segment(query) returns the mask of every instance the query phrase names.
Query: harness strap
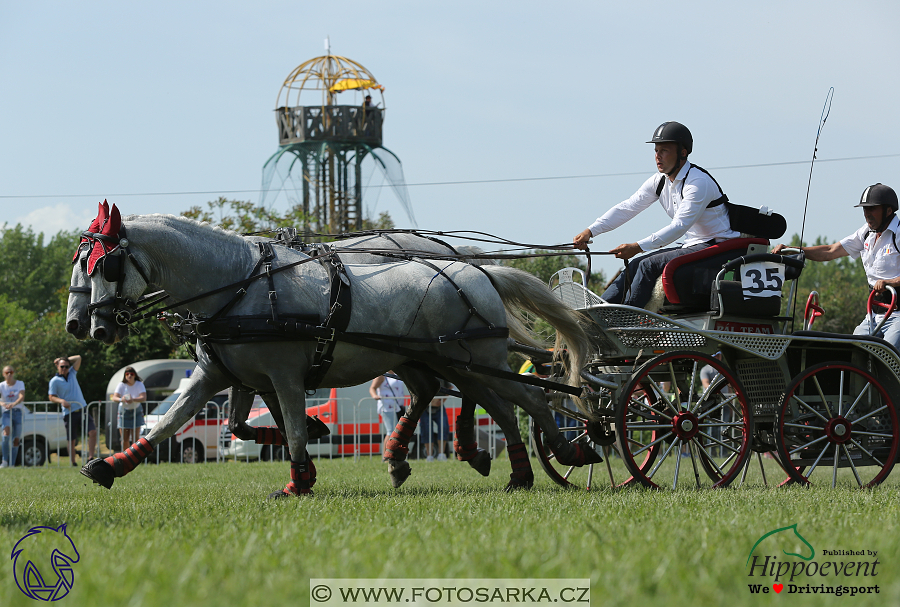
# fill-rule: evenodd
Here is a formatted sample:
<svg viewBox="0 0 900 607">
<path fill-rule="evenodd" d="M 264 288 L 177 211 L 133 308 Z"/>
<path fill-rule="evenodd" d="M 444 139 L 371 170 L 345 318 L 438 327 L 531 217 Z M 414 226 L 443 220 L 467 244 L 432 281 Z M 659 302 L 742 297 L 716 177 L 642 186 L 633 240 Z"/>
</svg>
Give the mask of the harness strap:
<svg viewBox="0 0 900 607">
<path fill-rule="evenodd" d="M 491 329 L 495 326 L 481 315 L 463 291 L 444 271 L 444 269 L 439 268 L 435 265 L 423 259 L 416 258 L 412 261 L 418 262 L 434 270 L 448 281 L 456 289 L 457 293 L 467 307 L 470 317 L 463 326 L 464 329 L 474 315 Z M 483 273 L 487 274 L 483 269 L 482 270 Z"/>
<path fill-rule="evenodd" d="M 682 182 L 681 194 L 683 195 L 684 184 L 691 168 L 696 168 L 711 178 L 718 188 L 721 195 L 720 198 L 714 200 L 709 203 L 706 208 L 713 208 L 729 202 L 728 196 L 724 194 L 721 187 L 712 175 L 706 170 L 699 166 L 689 163 L 688 169 Z M 656 189 L 656 195 L 659 197 L 665 184 L 666 175 L 662 175 L 662 177 L 657 184 Z"/>
<path fill-rule="evenodd" d="M 333 353 L 335 345 L 334 333 L 345 331 L 349 324 L 351 317 L 351 300 L 350 281 L 345 268 L 338 255 L 333 254 L 321 261 L 330 275 L 330 306 L 328 314 L 325 320 L 319 327 L 327 332 L 325 337 L 317 337 L 317 346 L 312 365 L 304 378 L 304 384 L 307 390 L 314 390 L 319 386 L 333 361 Z"/>
</svg>

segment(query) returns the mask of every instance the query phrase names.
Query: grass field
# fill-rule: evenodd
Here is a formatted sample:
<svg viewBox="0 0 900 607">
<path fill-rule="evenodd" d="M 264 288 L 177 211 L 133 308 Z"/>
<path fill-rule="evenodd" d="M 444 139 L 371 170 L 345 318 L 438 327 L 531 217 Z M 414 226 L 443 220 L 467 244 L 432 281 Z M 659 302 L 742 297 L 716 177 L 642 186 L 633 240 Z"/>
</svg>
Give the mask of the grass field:
<svg viewBox="0 0 900 607">
<path fill-rule="evenodd" d="M 390 488 L 384 465 L 375 460 L 319 460 L 315 498 L 266 501 L 266 494 L 285 485 L 289 467 L 283 463 L 237 463 L 194 465 L 143 465 L 108 490 L 93 486 L 72 467 L 0 470 L 0 552 L 7 555 L 30 527 L 66 524 L 80 555 L 73 590 L 59 605 L 308 605 L 310 578 L 590 578 L 592 605 L 724 605 L 791 604 L 899 605 L 900 597 L 900 472 L 876 490 L 764 488 L 751 477 L 751 486 L 738 489 L 665 492 L 634 490 L 567 491 L 552 485 L 535 465 L 538 482 L 533 492 L 502 493 L 509 467 L 504 455 L 486 480 L 461 463 L 413 463 L 413 475 L 400 491 Z M 821 556 L 821 549 L 877 550 L 879 566 L 877 577 L 816 578 L 815 584 L 879 585 L 881 594 L 861 596 L 750 594 L 748 583 L 772 584 L 772 578 L 748 577 L 747 559 L 755 542 L 766 532 L 794 524 L 818 552 L 815 561 L 856 559 Z M 34 605 L 15 585 L 11 560 L 6 556 L 0 569 L 0 605 Z M 801 541 L 782 535 L 761 545 L 754 554 L 802 553 Z"/>
</svg>

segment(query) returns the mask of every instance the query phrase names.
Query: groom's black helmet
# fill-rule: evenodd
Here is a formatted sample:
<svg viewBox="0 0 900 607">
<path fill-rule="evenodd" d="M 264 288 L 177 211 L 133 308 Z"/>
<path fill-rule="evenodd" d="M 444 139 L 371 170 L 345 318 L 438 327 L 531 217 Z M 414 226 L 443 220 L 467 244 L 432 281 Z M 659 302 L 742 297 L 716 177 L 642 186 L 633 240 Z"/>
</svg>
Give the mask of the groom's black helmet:
<svg viewBox="0 0 900 607">
<path fill-rule="evenodd" d="M 679 144 L 690 154 L 692 150 L 693 141 L 691 133 L 687 127 L 680 123 L 672 121 L 662 123 L 655 131 L 651 139 L 648 143 L 654 143 L 674 142 Z"/>
<path fill-rule="evenodd" d="M 887 206 L 893 209 L 895 213 L 898 211 L 898 196 L 894 190 L 890 187 L 879 183 L 867 187 L 861 196 L 860 203 L 855 207 Z"/>
</svg>

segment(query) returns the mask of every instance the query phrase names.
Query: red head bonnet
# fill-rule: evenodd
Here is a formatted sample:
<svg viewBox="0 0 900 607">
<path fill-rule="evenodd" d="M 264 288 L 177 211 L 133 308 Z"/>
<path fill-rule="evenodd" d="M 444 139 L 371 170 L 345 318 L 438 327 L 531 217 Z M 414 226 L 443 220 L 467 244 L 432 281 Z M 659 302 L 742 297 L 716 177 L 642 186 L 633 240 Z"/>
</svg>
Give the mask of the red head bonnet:
<svg viewBox="0 0 900 607">
<path fill-rule="evenodd" d="M 98 238 L 90 239 L 82 237 L 82 242 L 92 242 L 92 247 L 87 269 L 88 275 L 92 274 L 99 259 L 113 252 L 119 248 L 118 236 L 121 226 L 121 216 L 115 204 L 110 208 L 106 200 L 99 205 L 98 216 L 91 224 L 89 232 L 106 236 L 115 239 L 114 241 Z"/>
</svg>

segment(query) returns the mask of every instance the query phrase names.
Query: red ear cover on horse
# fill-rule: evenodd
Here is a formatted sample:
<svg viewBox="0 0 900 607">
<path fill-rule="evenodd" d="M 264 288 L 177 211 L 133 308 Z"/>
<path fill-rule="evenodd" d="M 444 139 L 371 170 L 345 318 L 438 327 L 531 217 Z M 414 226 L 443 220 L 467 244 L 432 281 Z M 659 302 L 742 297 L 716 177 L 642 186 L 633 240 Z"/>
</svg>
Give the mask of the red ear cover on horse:
<svg viewBox="0 0 900 607">
<path fill-rule="evenodd" d="M 110 210 L 105 200 L 102 206 L 101 205 L 97 220 L 100 225 L 99 232 L 104 235 L 117 237 L 121 227 L 121 217 L 115 203 Z M 119 247 L 119 243 L 111 243 L 96 239 L 94 243 L 88 262 L 88 275 L 92 274 L 96 266 L 97 261 L 106 255 L 112 253 Z"/>
</svg>

